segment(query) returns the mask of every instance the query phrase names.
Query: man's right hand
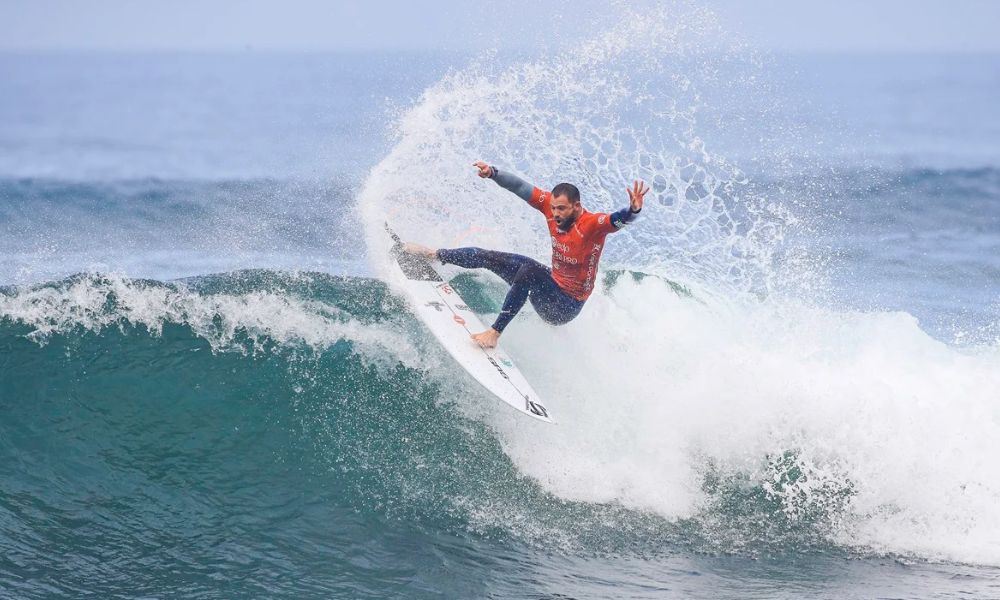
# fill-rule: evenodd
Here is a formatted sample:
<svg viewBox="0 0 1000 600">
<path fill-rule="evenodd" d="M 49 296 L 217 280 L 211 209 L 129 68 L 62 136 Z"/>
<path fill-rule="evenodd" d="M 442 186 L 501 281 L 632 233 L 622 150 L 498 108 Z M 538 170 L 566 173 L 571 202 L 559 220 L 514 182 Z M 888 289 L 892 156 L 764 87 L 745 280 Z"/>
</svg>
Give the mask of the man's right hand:
<svg viewBox="0 0 1000 600">
<path fill-rule="evenodd" d="M 482 161 L 477 161 L 472 164 L 478 169 L 478 175 L 482 178 L 489 178 L 494 175 L 492 167 L 486 163 Z"/>
</svg>

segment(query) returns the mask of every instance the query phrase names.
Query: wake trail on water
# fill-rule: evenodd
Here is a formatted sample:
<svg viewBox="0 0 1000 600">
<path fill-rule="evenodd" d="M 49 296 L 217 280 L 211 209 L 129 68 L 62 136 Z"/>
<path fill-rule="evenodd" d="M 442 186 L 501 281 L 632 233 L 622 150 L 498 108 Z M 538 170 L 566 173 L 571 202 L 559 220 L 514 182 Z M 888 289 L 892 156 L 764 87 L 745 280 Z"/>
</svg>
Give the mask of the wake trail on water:
<svg viewBox="0 0 1000 600">
<path fill-rule="evenodd" d="M 547 263 L 550 247 L 540 215 L 490 181 L 478 179 L 470 165 L 477 158 L 510 170 L 545 189 L 565 180 L 578 184 L 588 211 L 611 211 L 626 204 L 625 186 L 640 178 L 653 186 L 640 220 L 607 240 L 601 269 L 629 269 L 654 276 L 638 280 L 627 277 L 598 289 L 576 321 L 555 330 L 530 314 L 519 316 L 503 336 L 505 346 L 561 421 L 558 428 L 485 415 L 514 465 L 558 499 L 628 508 L 679 522 L 695 522 L 731 549 L 765 536 L 779 522 L 809 529 L 831 543 L 864 551 L 1000 564 L 1000 474 L 994 442 L 1000 433 L 1000 411 L 991 391 L 1000 383 L 1000 355 L 996 344 L 957 347 L 938 342 L 907 313 L 849 311 L 830 303 L 824 264 L 793 243 L 824 224 L 806 209 L 823 201 L 772 191 L 763 194 L 745 169 L 712 146 L 718 136 L 757 136 L 763 157 L 751 161 L 779 176 L 794 167 L 775 140 L 796 130 L 782 115 L 783 101 L 758 79 L 766 62 L 731 39 L 709 11 L 679 3 L 630 12 L 578 47 L 547 58 L 505 65 L 486 59 L 447 75 L 398 116 L 394 148 L 370 173 L 357 199 L 358 220 L 366 226 L 369 257 L 375 272 L 388 279 L 388 255 L 382 223 L 388 219 L 404 238 L 436 247 L 473 245 L 526 254 Z M 523 522 L 523 514 L 482 506 L 474 513 L 485 523 Z"/>
</svg>

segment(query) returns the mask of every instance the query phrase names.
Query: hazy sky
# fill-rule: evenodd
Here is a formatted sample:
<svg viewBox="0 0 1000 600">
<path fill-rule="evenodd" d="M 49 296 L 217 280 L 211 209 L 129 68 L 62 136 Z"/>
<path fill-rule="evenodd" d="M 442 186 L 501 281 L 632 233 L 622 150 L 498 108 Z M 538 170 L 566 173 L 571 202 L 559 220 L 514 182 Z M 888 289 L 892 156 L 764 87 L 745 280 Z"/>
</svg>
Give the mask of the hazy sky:
<svg viewBox="0 0 1000 600">
<path fill-rule="evenodd" d="M 574 24 L 594 13 L 614 14 L 616 2 L 523 0 L 476 2 L 449 0 L 285 0 L 281 1 L 241 0 L 0 0 L 0 49 L 240 49 L 248 47 L 264 49 L 467 49 L 531 47 L 553 31 L 575 31 Z M 767 50 L 864 51 L 1000 51 L 1000 0 L 706 0 L 702 3 L 715 8 L 727 30 L 736 32 Z"/>
</svg>

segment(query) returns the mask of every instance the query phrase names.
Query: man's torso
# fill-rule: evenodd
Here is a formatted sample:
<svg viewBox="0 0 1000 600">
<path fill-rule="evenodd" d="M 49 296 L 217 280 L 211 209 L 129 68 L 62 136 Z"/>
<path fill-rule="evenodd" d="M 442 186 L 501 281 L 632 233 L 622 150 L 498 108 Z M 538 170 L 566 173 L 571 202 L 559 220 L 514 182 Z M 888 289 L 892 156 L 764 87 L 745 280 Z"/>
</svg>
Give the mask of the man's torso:
<svg viewBox="0 0 1000 600">
<path fill-rule="evenodd" d="M 549 204 L 550 198 L 548 192 L 543 192 L 538 199 L 539 208 L 546 218 L 552 245 L 552 277 L 562 290 L 577 300 L 586 300 L 593 291 L 605 238 L 610 231 L 609 215 L 602 213 L 591 213 L 584 210 L 567 232 L 560 231 L 553 217 Z"/>
</svg>

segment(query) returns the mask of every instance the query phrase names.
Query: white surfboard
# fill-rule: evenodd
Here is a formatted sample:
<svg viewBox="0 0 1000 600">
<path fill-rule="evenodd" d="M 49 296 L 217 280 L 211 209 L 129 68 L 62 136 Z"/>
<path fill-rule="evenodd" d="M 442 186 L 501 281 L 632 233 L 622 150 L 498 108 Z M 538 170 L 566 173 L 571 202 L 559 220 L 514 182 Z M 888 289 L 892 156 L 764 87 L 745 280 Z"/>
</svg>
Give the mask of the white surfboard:
<svg viewBox="0 0 1000 600">
<path fill-rule="evenodd" d="M 453 288 L 442 278 L 427 259 L 402 252 L 400 238 L 385 224 L 393 243 L 392 254 L 393 262 L 402 274 L 401 283 L 415 313 L 447 351 L 472 377 L 498 398 L 520 412 L 549 423 L 554 422 L 543 403 L 511 359 L 500 347 L 485 350 L 470 339 L 471 334 L 481 332 L 486 328 Z"/>
</svg>

